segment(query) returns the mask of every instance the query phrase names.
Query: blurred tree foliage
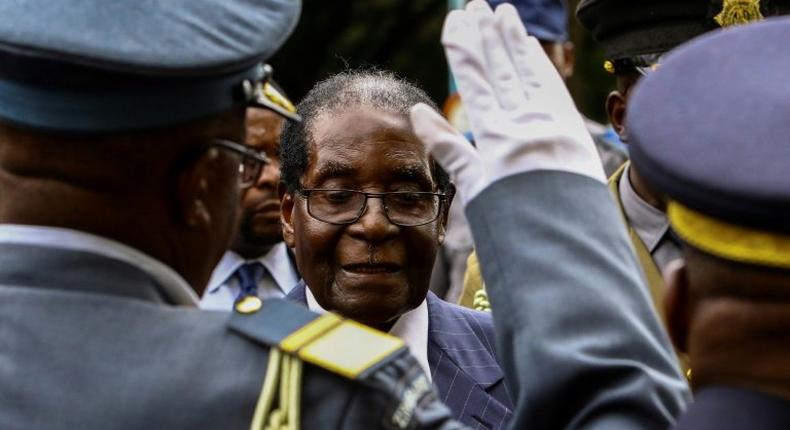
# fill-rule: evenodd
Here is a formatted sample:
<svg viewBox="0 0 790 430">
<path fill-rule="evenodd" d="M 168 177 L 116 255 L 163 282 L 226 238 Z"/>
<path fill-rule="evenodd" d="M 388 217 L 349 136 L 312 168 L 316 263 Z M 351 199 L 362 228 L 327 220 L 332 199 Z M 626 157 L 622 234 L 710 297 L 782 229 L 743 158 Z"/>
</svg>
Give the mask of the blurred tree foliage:
<svg viewBox="0 0 790 430">
<path fill-rule="evenodd" d="M 331 2 L 316 0 L 303 0 L 302 15 L 296 30 L 283 48 L 271 61 L 275 71 L 275 78 L 292 99 L 300 100 L 316 82 L 347 68 L 374 67 L 392 70 L 400 76 L 418 84 L 441 106 L 447 96 L 447 68 L 440 42 L 441 26 L 447 10 L 447 0 L 376 0 Z M 604 121 L 603 102 L 613 83 L 602 69 L 603 56 L 587 33 L 578 24 L 575 19 L 571 19 L 571 36 L 576 48 L 576 72 L 569 85 L 582 112 L 599 121 Z M 570 12 L 579 0 L 570 0 Z"/>
</svg>

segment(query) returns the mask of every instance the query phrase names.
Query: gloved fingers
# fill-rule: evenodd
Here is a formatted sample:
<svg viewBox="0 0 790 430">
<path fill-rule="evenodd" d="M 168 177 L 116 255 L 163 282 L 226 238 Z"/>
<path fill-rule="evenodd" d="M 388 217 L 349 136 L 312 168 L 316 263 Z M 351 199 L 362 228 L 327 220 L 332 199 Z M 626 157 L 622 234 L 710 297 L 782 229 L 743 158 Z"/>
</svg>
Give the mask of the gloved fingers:
<svg viewBox="0 0 790 430">
<path fill-rule="evenodd" d="M 462 98 L 465 110 L 468 112 L 473 130 L 477 128 L 475 122 L 484 113 L 498 108 L 498 104 L 494 95 L 494 91 L 487 79 L 485 73 L 485 60 L 477 26 L 470 21 L 469 13 L 464 10 L 455 10 L 450 12 L 445 20 L 442 36 L 442 42 L 445 48 L 448 63 Z"/>
<path fill-rule="evenodd" d="M 512 59 L 524 92 L 527 99 L 535 99 L 542 92 L 552 93 L 556 91 L 567 93 L 564 83 L 558 72 L 545 53 L 538 40 L 528 35 L 515 8 L 510 4 L 503 4 L 498 7 L 495 13 L 496 20 L 502 34 L 507 51 Z"/>
<path fill-rule="evenodd" d="M 516 70 L 522 83 L 526 85 L 534 86 L 536 78 L 535 73 L 530 64 L 528 49 L 528 43 L 529 37 L 515 7 L 508 3 L 504 3 L 496 9 L 495 14 L 496 20 L 502 34 L 505 47 L 513 61 Z"/>
<path fill-rule="evenodd" d="M 485 168 L 479 154 L 467 140 L 434 109 L 422 103 L 418 103 L 410 109 L 411 124 L 416 136 L 425 144 L 428 151 L 431 155 L 447 172 L 455 183 L 461 198 L 464 203 L 468 202 L 483 190 L 485 183 Z"/>
<path fill-rule="evenodd" d="M 482 42 L 482 48 L 485 59 L 485 73 L 493 89 L 496 99 L 503 110 L 509 111 L 519 107 L 524 96 L 522 85 L 512 60 L 507 51 L 503 37 L 493 11 L 484 0 L 474 0 L 467 5 L 467 10 L 473 23 L 477 24 Z"/>
</svg>

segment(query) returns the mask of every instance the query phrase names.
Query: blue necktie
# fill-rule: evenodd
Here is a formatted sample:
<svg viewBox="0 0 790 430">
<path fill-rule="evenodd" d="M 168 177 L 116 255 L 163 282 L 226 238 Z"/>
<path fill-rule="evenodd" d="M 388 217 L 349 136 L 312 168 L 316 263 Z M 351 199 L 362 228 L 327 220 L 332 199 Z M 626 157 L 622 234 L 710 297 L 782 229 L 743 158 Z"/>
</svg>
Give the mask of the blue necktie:
<svg viewBox="0 0 790 430">
<path fill-rule="evenodd" d="M 246 263 L 239 267 L 235 273 L 239 281 L 240 292 L 236 300 L 248 296 L 258 296 L 258 284 L 263 277 L 266 269 L 264 267 L 260 262 L 253 262 L 249 263 Z"/>
</svg>

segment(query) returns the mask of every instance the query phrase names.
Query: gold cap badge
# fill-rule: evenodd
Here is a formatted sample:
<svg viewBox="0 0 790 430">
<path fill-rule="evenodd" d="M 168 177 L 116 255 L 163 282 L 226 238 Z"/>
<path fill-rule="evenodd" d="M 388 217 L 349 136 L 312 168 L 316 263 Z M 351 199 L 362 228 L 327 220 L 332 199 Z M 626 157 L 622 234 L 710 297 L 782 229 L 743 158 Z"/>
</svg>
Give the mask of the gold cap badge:
<svg viewBox="0 0 790 430">
<path fill-rule="evenodd" d="M 722 27 L 726 27 L 745 24 L 763 19 L 763 16 L 760 11 L 760 0 L 724 0 L 721 12 L 713 18 Z"/>
<path fill-rule="evenodd" d="M 610 60 L 606 60 L 603 66 L 606 72 L 613 74 L 615 73 L 615 67 L 614 63 Z"/>
</svg>

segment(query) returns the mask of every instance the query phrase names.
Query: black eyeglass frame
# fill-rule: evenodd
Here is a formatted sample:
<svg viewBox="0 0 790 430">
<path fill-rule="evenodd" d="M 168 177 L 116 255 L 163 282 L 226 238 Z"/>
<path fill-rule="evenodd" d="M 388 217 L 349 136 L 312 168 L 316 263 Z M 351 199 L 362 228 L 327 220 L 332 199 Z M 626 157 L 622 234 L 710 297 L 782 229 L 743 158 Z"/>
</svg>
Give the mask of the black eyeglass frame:
<svg viewBox="0 0 790 430">
<path fill-rule="evenodd" d="M 239 184 L 240 188 L 248 188 L 255 184 L 260 176 L 264 166 L 270 163 L 270 159 L 266 156 L 265 152 L 256 150 L 241 144 L 225 139 L 213 139 L 208 142 L 210 146 L 223 148 L 241 155 L 239 167 Z M 243 170 L 246 166 L 245 161 L 249 159 L 253 160 L 255 164 L 254 170 L 255 174 L 253 179 L 249 181 L 243 181 Z"/>
<path fill-rule="evenodd" d="M 356 223 L 366 211 L 369 198 L 378 198 L 382 199 L 382 205 L 384 209 L 384 213 L 389 222 L 395 225 L 403 227 L 416 227 L 432 223 L 437 220 L 442 213 L 443 207 L 447 200 L 448 195 L 444 193 L 417 191 L 374 192 L 367 192 L 355 190 L 341 189 L 307 188 L 301 188 L 296 191 L 298 195 L 305 199 L 307 203 L 308 214 L 315 219 L 319 221 L 334 225 L 350 225 Z M 322 219 L 313 214 L 311 207 L 309 196 L 311 192 L 326 192 L 329 191 L 336 191 L 349 192 L 364 195 L 365 199 L 356 216 L 351 220 L 344 222 L 333 222 Z M 389 213 L 389 208 L 387 207 L 385 197 L 389 195 L 397 195 L 408 194 L 431 195 L 439 198 L 439 203 L 435 216 L 429 220 L 415 224 L 404 224 L 393 221 Z"/>
</svg>

